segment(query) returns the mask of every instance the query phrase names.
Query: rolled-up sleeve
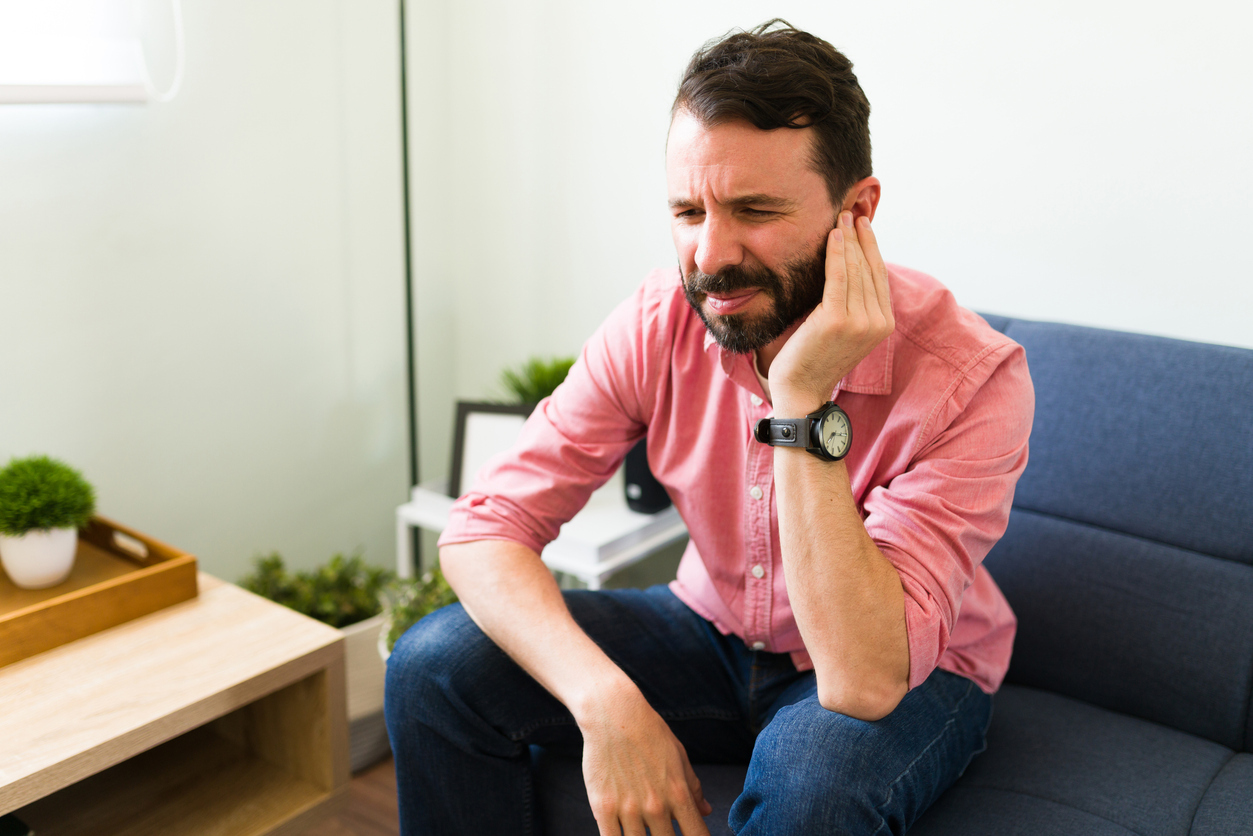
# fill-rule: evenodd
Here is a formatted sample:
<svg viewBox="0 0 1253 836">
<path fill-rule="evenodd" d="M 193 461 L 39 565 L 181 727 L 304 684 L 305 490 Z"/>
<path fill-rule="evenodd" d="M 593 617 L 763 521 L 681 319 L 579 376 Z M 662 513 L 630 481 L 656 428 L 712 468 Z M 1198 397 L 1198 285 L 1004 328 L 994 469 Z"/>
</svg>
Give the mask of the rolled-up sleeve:
<svg viewBox="0 0 1253 836">
<path fill-rule="evenodd" d="M 865 527 L 883 554 L 897 569 L 905 594 L 905 613 L 910 659 L 909 687 L 913 688 L 927 678 L 950 647 L 963 599 L 984 570 L 980 564 L 1007 526 L 1015 485 L 1027 462 L 1028 442 L 1034 411 L 1034 396 L 1023 349 L 1009 342 L 978 359 L 985 368 L 964 369 L 941 401 L 935 405 L 907 470 L 870 492 L 864 499 Z M 1005 616 L 1012 631 L 1013 617 L 1006 607 Z"/>
</svg>

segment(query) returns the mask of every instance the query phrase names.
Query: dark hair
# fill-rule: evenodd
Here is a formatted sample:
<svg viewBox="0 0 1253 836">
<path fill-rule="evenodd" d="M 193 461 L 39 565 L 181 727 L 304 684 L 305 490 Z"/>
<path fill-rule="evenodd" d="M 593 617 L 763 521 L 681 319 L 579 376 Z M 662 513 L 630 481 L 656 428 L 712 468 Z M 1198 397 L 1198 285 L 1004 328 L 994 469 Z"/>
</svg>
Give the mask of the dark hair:
<svg viewBox="0 0 1253 836">
<path fill-rule="evenodd" d="M 747 32 L 734 30 L 720 39 L 708 42 L 692 57 L 682 79 L 670 115 L 685 110 L 707 127 L 743 119 L 761 130 L 815 128 L 812 166 L 826 181 L 831 199 L 837 210 L 850 186 L 872 174 L 869 124 L 870 107 L 847 58 L 826 41 L 796 29 L 778 17 Z"/>
</svg>

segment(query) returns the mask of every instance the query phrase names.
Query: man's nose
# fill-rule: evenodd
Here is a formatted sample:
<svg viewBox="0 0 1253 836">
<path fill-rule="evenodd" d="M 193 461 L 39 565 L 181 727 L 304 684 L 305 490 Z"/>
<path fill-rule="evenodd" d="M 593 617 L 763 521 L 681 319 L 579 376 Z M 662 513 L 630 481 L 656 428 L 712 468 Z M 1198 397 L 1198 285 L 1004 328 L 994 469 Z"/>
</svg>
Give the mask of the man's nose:
<svg viewBox="0 0 1253 836">
<path fill-rule="evenodd" d="M 707 275 L 716 275 L 722 268 L 742 263 L 743 251 L 732 224 L 711 214 L 706 216 L 701 226 L 695 259 L 697 268 Z"/>
</svg>

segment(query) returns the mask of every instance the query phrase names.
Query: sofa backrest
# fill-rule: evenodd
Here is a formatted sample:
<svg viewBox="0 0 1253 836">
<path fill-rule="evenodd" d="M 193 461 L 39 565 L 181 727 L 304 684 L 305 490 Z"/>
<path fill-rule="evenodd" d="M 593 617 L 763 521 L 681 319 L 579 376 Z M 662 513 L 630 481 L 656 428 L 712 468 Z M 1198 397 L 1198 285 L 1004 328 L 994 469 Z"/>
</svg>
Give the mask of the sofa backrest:
<svg viewBox="0 0 1253 836">
<path fill-rule="evenodd" d="M 1067 325 L 988 317 L 989 322 L 1025 347 L 1037 397 L 1028 466 L 1018 485 L 1007 533 L 985 561 L 1020 620 L 1008 681 L 1046 689 L 1202 736 L 1238 750 L 1253 751 L 1253 352 L 1249 350 Z"/>
</svg>

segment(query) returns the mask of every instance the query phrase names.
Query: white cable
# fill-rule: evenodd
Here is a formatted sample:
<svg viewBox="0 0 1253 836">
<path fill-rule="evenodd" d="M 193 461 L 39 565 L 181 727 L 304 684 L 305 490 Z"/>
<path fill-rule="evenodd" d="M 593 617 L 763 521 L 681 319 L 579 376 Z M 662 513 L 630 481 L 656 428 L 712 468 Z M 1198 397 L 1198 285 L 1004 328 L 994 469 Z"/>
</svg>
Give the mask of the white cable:
<svg viewBox="0 0 1253 836">
<path fill-rule="evenodd" d="M 151 79 L 145 51 L 143 65 L 145 87 L 151 100 L 158 103 L 167 103 L 174 99 L 178 93 L 184 76 L 185 60 L 185 47 L 184 32 L 181 8 L 181 0 L 171 0 L 171 6 L 175 45 L 175 73 L 169 87 L 165 92 L 158 92 Z M 140 21 L 142 21 L 142 2 L 136 2 Z M 139 29 L 142 33 L 142 24 Z"/>
</svg>

